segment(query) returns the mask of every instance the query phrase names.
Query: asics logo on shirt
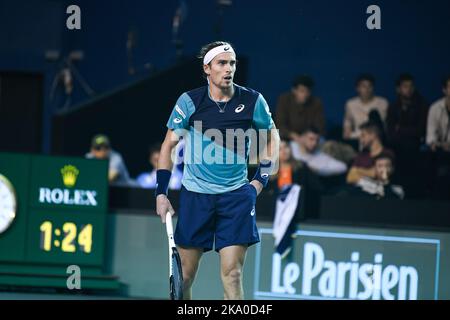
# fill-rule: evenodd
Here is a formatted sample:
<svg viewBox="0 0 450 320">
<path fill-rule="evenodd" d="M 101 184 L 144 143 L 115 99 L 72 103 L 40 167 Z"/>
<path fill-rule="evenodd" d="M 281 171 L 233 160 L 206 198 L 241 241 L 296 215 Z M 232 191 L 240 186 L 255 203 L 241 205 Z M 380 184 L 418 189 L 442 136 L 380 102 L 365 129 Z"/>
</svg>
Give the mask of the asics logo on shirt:
<svg viewBox="0 0 450 320">
<path fill-rule="evenodd" d="M 245 106 L 242 104 L 241 104 L 235 109 L 235 113 L 239 113 L 244 110 Z"/>
</svg>

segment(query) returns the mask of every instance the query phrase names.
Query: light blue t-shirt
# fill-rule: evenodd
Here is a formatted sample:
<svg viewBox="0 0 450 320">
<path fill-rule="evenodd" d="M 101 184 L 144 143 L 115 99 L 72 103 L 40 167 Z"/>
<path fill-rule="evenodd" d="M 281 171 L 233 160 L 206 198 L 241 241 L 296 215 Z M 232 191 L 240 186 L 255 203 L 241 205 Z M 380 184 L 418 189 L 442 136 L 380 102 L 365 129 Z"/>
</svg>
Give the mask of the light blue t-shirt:
<svg viewBox="0 0 450 320">
<path fill-rule="evenodd" d="M 235 91 L 234 96 L 226 103 L 216 103 L 210 98 L 207 86 L 184 93 L 179 97 L 167 123 L 168 128 L 174 130 L 177 135 L 185 138 L 184 169 L 182 184 L 188 190 L 195 192 L 210 194 L 216 194 L 228 192 L 239 188 L 248 182 L 247 175 L 247 165 L 251 142 L 255 137 L 252 132 L 258 134 L 260 130 L 266 130 L 267 135 L 274 126 L 268 105 L 263 96 L 259 93 L 251 89 L 234 85 Z"/>
</svg>

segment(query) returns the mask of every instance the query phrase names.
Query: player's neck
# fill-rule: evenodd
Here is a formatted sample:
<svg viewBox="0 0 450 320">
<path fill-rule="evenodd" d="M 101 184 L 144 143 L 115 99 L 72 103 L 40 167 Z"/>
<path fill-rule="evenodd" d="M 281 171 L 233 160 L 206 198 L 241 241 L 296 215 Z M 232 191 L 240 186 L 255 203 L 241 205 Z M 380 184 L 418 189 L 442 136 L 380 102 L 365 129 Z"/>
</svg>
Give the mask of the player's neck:
<svg viewBox="0 0 450 320">
<path fill-rule="evenodd" d="M 209 83 L 209 93 L 212 100 L 219 102 L 224 102 L 228 101 L 233 97 L 234 93 L 234 87 L 233 85 L 227 88 L 220 88 L 211 83 Z"/>
</svg>

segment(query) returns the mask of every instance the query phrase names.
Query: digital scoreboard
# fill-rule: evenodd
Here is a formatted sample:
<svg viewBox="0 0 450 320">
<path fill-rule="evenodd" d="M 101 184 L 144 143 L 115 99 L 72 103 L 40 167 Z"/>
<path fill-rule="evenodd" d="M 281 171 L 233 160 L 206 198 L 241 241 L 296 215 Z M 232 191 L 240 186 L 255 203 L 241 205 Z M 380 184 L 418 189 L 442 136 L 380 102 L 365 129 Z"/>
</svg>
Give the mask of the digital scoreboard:
<svg viewBox="0 0 450 320">
<path fill-rule="evenodd" d="M 104 261 L 106 233 L 106 221 L 108 193 L 108 161 L 86 159 L 18 154 L 0 153 L 0 284 L 13 284 L 14 276 L 29 277 L 30 287 L 36 282 L 45 287 L 45 276 L 56 278 L 61 277 L 60 285 L 65 286 L 67 266 L 76 265 L 80 267 L 86 280 L 94 277 L 97 283 L 101 283 L 104 267 Z"/>
</svg>

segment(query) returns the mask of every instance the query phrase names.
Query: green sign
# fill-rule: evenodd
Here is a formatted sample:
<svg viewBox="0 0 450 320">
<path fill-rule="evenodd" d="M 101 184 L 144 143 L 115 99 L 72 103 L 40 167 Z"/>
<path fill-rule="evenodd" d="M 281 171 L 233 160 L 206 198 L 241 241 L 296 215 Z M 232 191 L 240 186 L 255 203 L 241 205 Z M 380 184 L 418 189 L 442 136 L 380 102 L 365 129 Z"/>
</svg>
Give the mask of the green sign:
<svg viewBox="0 0 450 320">
<path fill-rule="evenodd" d="M 50 279 L 55 280 L 58 276 L 60 286 L 65 286 L 66 268 L 70 265 L 76 265 L 83 269 L 84 276 L 101 275 L 101 271 L 104 267 L 105 229 L 108 200 L 108 161 L 77 158 L 0 153 L 0 202 L 0 235 L 0 283 L 11 284 L 18 279 L 29 279 L 32 275 L 48 273 Z M 51 286 L 51 282 L 36 278 L 34 283 Z"/>
<path fill-rule="evenodd" d="M 40 156 L 33 157 L 31 172 L 31 192 L 30 205 L 35 208 L 79 209 L 85 211 L 106 211 L 107 207 L 107 190 L 108 184 L 107 180 L 108 172 L 107 161 L 90 160 L 75 158 L 67 158 Z"/>
</svg>

